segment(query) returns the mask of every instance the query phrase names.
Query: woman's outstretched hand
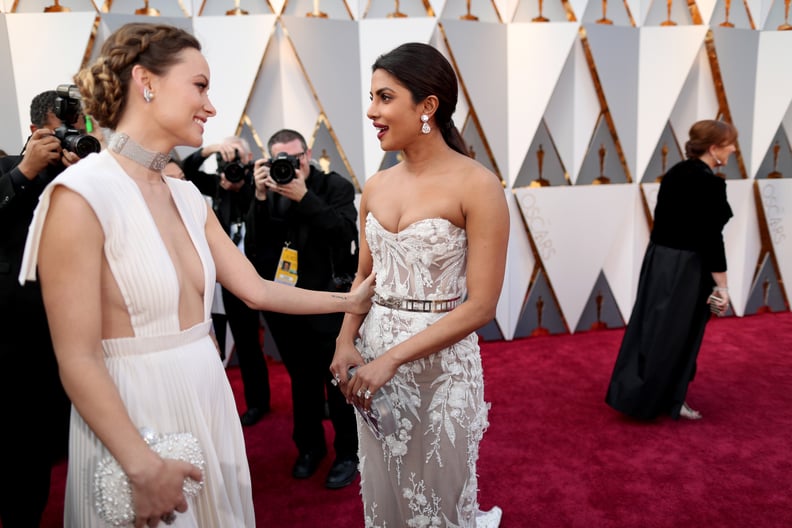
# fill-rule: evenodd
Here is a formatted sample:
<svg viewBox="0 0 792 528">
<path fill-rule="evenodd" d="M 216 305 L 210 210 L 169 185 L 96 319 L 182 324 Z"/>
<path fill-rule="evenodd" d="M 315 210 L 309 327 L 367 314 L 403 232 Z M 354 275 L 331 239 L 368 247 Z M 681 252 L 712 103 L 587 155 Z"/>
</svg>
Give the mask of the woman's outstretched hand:
<svg viewBox="0 0 792 528">
<path fill-rule="evenodd" d="M 349 313 L 361 315 L 365 314 L 369 311 L 371 304 L 371 299 L 374 293 L 374 288 L 375 274 L 373 272 L 356 287 L 350 291 L 349 300 L 350 306 L 345 310 Z"/>
</svg>

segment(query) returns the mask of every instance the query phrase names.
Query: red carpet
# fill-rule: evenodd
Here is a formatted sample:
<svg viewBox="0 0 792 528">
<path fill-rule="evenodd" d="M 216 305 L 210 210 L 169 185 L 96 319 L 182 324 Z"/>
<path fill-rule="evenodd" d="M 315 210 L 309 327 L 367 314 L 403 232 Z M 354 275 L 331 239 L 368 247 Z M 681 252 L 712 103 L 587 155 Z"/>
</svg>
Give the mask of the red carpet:
<svg viewBox="0 0 792 528">
<path fill-rule="evenodd" d="M 623 330 L 610 330 L 482 344 L 487 397 L 492 403 L 489 428 L 482 443 L 479 465 L 481 506 L 486 509 L 497 503 L 505 511 L 501 527 L 660 528 L 786 528 L 792 525 L 792 312 L 716 320 L 709 324 L 699 359 L 699 369 L 687 400 L 705 416 L 700 422 L 661 420 L 641 424 L 623 418 L 602 401 Z M 358 483 L 335 492 L 322 486 L 332 455 L 313 478 L 298 482 L 289 476 L 296 452 L 292 444 L 288 377 L 281 365 L 272 363 L 273 413 L 246 432 L 259 527 L 363 527 Z M 61 526 L 64 466 L 58 466 L 54 474 L 51 500 L 42 527 Z M 242 391 L 238 370 L 228 369 L 237 396 Z"/>
</svg>

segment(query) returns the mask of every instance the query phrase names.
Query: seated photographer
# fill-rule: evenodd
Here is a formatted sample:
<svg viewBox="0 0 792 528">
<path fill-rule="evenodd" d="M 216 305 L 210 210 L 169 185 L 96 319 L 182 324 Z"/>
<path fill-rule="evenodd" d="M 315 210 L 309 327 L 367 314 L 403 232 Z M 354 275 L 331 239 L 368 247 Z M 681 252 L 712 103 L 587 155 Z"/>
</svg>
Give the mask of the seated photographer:
<svg viewBox="0 0 792 528">
<path fill-rule="evenodd" d="M 67 149 L 75 141 L 84 147 L 84 123 L 79 123 L 80 100 L 63 101 L 69 97 L 67 84 L 57 90 L 48 90 L 34 97 L 30 106 L 30 135 L 20 155 L 11 155 L 0 158 L 0 283 L 0 410 L 0 423 L 8 424 L 8 429 L 0 438 L 0 525 L 10 528 L 38 526 L 49 497 L 51 466 L 65 457 L 67 451 L 70 404 L 60 380 L 38 281 L 21 286 L 17 280 L 29 225 L 41 192 L 66 167 L 81 160 L 78 154 Z M 78 109 L 77 115 L 64 115 L 64 109 Z"/>
<path fill-rule="evenodd" d="M 193 182 L 200 191 L 211 200 L 212 207 L 221 225 L 241 251 L 245 252 L 244 243 L 245 216 L 253 200 L 254 190 L 252 182 L 253 156 L 247 141 L 242 138 L 232 136 L 218 143 L 205 146 L 186 157 L 182 163 L 184 178 Z M 267 367 L 260 342 L 260 316 L 258 311 L 251 309 L 223 287 L 222 298 L 225 315 L 233 337 L 244 388 L 244 393 L 247 410 L 241 417 L 242 426 L 254 425 L 270 411 L 270 390 Z M 215 331 L 221 352 L 225 350 L 225 319 L 213 314 Z M 201 170 L 204 163 L 212 155 L 215 159 L 217 168 L 215 172 L 208 173 Z"/>
</svg>

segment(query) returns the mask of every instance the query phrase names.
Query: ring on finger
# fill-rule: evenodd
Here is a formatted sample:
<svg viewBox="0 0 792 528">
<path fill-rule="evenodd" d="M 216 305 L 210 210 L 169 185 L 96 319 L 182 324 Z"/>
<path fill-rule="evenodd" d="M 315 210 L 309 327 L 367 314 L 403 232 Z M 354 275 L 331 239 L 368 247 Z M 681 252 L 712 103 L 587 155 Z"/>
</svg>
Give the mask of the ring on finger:
<svg viewBox="0 0 792 528">
<path fill-rule="evenodd" d="M 176 515 L 174 511 L 168 513 L 161 516 L 161 520 L 167 525 L 171 525 L 176 519 Z"/>
<path fill-rule="evenodd" d="M 366 389 L 364 393 L 364 398 L 367 400 L 371 398 L 372 394 L 370 390 L 368 389 Z"/>
<path fill-rule="evenodd" d="M 359 389 L 356 393 L 357 398 L 358 397 L 361 397 L 363 393 L 363 389 Z"/>
</svg>

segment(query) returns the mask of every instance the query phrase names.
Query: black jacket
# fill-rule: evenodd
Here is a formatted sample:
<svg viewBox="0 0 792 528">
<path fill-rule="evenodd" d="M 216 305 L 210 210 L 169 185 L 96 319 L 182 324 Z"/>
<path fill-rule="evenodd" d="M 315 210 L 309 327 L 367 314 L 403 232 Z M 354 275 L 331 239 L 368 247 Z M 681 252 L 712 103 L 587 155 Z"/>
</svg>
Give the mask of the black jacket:
<svg viewBox="0 0 792 528">
<path fill-rule="evenodd" d="M 688 159 L 674 165 L 662 179 L 655 208 L 654 222 L 651 238 L 656 244 L 668 247 L 695 251 L 701 256 L 705 270 L 709 272 L 726 272 L 726 261 L 722 230 L 733 214 L 727 200 L 725 179 L 714 174 L 708 165 L 699 159 Z"/>
<path fill-rule="evenodd" d="M 269 190 L 265 201 L 254 200 L 247 216 L 245 244 L 246 252 L 261 276 L 267 279 L 274 278 L 281 252 L 286 243 L 298 252 L 298 286 L 306 289 L 327 291 L 332 290 L 332 275 L 346 272 L 354 274 L 357 264 L 356 255 L 350 258 L 352 246 L 356 247 L 358 238 L 357 211 L 354 203 L 355 189 L 351 182 L 334 172 L 326 174 L 312 166 L 306 184 L 308 191 L 300 202 L 294 202 Z"/>
</svg>

